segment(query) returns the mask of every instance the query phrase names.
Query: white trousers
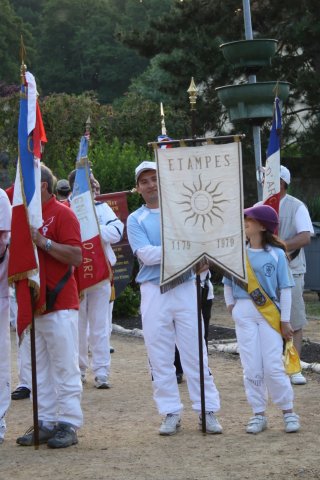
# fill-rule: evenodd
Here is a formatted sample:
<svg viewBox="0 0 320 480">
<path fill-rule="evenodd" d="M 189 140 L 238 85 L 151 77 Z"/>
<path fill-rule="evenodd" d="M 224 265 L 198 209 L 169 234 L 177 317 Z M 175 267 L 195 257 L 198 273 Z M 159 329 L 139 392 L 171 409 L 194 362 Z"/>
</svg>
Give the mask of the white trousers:
<svg viewBox="0 0 320 480">
<path fill-rule="evenodd" d="M 35 326 L 36 348 L 38 402 L 39 420 L 47 422 L 63 422 L 68 423 L 79 429 L 83 423 L 83 417 L 80 403 L 82 390 L 78 356 L 78 310 L 62 310 L 35 317 Z"/>
<path fill-rule="evenodd" d="M 109 333 L 110 337 L 113 329 L 113 325 L 112 323 L 113 313 L 114 301 L 113 301 L 109 303 Z"/>
<path fill-rule="evenodd" d="M 109 320 L 110 312 L 109 302 L 111 291 L 110 281 L 91 290 L 85 291 L 84 296 L 80 304 L 79 317 L 79 364 L 81 373 L 84 373 L 89 366 L 88 351 L 88 338 L 92 357 L 91 366 L 95 376 L 109 376 L 111 363 L 110 348 L 110 324 Z M 88 324 L 89 326 L 89 336 L 88 333 Z"/>
<path fill-rule="evenodd" d="M 268 392 L 274 404 L 275 404 L 283 410 L 287 410 L 293 408 L 293 390 L 288 376 L 285 372 L 282 356 L 283 348 L 283 341 L 281 335 L 273 329 L 256 308 L 251 299 L 238 299 L 233 309 L 232 315 L 235 322 L 238 347 L 244 374 L 244 382 L 245 390 L 248 402 L 254 413 L 264 412 L 266 408 L 268 400 Z"/>
<path fill-rule="evenodd" d="M 5 415 L 9 407 L 11 399 L 10 389 L 11 390 L 10 380 L 11 376 L 10 365 L 10 316 L 9 297 L 5 297 L 0 299 L 0 374 L 0 439 L 4 438 L 6 428 Z"/>
<path fill-rule="evenodd" d="M 25 334 L 20 345 L 19 344 L 19 339 L 17 334 L 17 347 L 18 379 L 18 383 L 17 387 L 27 387 L 31 392 L 32 388 L 32 382 L 31 359 L 31 350 L 30 335 L 30 331 L 25 333 Z"/>
<path fill-rule="evenodd" d="M 180 398 L 174 365 L 175 349 L 175 343 L 178 347 L 183 369 L 187 382 L 188 389 L 193 409 L 200 412 L 201 406 L 199 371 L 199 361 L 196 288 L 195 281 L 188 281 L 163 294 L 160 293 L 160 287 L 148 282 L 141 285 L 141 309 L 144 339 L 147 350 L 152 377 L 153 397 L 161 415 L 180 412 L 183 407 Z M 218 412 L 220 406 L 219 394 L 214 382 L 213 377 L 208 366 L 207 350 L 203 338 L 203 355 L 205 394 L 206 411 Z"/>
<path fill-rule="evenodd" d="M 9 287 L 9 291 L 10 307 L 10 323 L 12 327 L 16 328 L 17 318 L 17 303 L 15 295 L 15 288 L 13 287 Z"/>
</svg>

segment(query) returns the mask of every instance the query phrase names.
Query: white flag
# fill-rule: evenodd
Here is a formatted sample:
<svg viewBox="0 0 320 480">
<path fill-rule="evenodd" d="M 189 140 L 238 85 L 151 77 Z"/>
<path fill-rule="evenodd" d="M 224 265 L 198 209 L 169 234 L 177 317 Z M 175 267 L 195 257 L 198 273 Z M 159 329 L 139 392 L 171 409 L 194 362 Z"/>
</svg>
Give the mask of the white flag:
<svg viewBox="0 0 320 480">
<path fill-rule="evenodd" d="M 159 186 L 159 195 L 161 214 L 162 257 L 160 286 L 176 283 L 193 267 L 205 260 L 242 282 L 247 283 L 245 264 L 245 241 L 243 215 L 243 199 L 242 176 L 241 143 L 236 142 L 220 145 L 207 145 L 196 147 L 182 147 L 156 150 Z"/>
</svg>

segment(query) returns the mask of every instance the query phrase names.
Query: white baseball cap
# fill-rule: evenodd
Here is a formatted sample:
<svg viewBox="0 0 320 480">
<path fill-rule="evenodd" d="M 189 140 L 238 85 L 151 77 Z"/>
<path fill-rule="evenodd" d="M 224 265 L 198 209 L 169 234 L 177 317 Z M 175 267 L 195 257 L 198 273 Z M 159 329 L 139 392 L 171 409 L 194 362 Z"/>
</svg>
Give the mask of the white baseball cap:
<svg viewBox="0 0 320 480">
<path fill-rule="evenodd" d="M 289 169 L 282 165 L 280 167 L 280 178 L 288 185 L 290 184 L 291 180 L 291 175 Z"/>
<path fill-rule="evenodd" d="M 140 175 L 143 171 L 150 170 L 157 170 L 156 166 L 156 162 L 148 161 L 144 161 L 136 167 L 135 172 L 135 176 L 136 182 L 137 182 Z"/>
</svg>

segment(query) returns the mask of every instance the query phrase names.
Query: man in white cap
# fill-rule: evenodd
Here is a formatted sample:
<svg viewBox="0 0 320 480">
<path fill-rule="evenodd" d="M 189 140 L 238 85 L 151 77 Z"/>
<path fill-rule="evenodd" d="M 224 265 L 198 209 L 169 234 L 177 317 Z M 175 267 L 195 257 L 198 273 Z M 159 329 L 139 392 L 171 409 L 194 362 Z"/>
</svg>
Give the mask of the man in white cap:
<svg viewBox="0 0 320 480">
<path fill-rule="evenodd" d="M 310 243 L 310 238 L 314 231 L 308 210 L 304 203 L 287 193 L 288 186 L 291 182 L 291 175 L 289 170 L 285 166 L 281 165 L 280 172 L 280 206 L 279 215 L 280 219 L 279 236 L 286 244 L 290 262 L 289 264 L 294 278 L 295 286 L 292 290 L 292 298 L 291 317 L 290 322 L 294 331 L 293 336 L 293 342 L 300 356 L 301 355 L 303 332 L 303 328 L 307 321 L 303 296 L 304 282 L 304 275 L 306 271 L 306 262 L 303 247 Z M 291 376 L 291 383 L 297 385 L 305 385 L 306 379 L 301 372 Z"/>
<path fill-rule="evenodd" d="M 111 284 L 109 278 L 87 289 L 83 293 L 83 297 L 80 303 L 79 316 L 79 364 L 82 382 L 86 384 L 86 372 L 89 367 L 88 346 L 88 340 L 90 345 L 91 357 L 91 365 L 94 375 L 94 384 L 96 389 L 103 390 L 110 389 L 109 378 L 111 366 L 110 331 L 110 324 L 112 317 L 112 312 L 109 306 L 109 302 L 111 294 Z M 95 209 L 101 237 L 106 256 L 113 267 L 116 262 L 116 256 L 111 245 L 117 243 L 121 240 L 123 234 L 124 226 L 122 222 L 106 202 L 94 201 Z M 91 171 L 90 176 L 90 181 L 93 195 L 96 196 L 100 194 L 100 184 Z M 73 190 L 76 173 L 76 169 L 69 174 L 69 182 L 72 190 Z"/>
<path fill-rule="evenodd" d="M 140 268 L 136 281 L 140 284 L 141 294 L 141 310 L 144 339 L 147 351 L 152 378 L 153 396 L 159 412 L 164 418 L 159 431 L 160 435 L 174 435 L 180 426 L 180 417 L 183 406 L 180 399 L 174 364 L 175 343 L 178 347 L 193 409 L 199 413 L 201 409 L 197 323 L 197 308 L 195 279 L 192 275 L 183 283 L 162 294 L 160 290 L 161 239 L 160 232 L 160 217 L 156 166 L 156 162 L 144 161 L 135 169 L 136 186 L 137 192 L 141 194 L 146 203 L 130 215 L 127 222 L 128 239 L 133 252 L 139 260 Z M 219 395 L 209 368 L 206 348 L 203 339 L 203 352 L 204 378 L 206 402 L 206 427 L 207 433 L 218 434 L 222 432 L 222 428 L 214 414 L 220 409 Z"/>
</svg>

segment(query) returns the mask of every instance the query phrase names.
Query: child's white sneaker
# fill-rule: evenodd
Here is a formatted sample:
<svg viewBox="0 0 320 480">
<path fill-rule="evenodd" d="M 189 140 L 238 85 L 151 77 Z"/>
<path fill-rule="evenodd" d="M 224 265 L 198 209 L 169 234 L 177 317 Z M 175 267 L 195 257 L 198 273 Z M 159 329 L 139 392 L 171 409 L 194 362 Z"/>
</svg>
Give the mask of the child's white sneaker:
<svg viewBox="0 0 320 480">
<path fill-rule="evenodd" d="M 287 413 L 283 415 L 283 417 L 285 425 L 285 431 L 286 433 L 290 433 L 297 432 L 300 428 L 299 416 L 293 412 L 291 413 Z"/>
<path fill-rule="evenodd" d="M 307 383 L 307 379 L 305 377 L 302 373 L 303 372 L 298 372 L 300 373 L 293 374 L 290 376 L 291 384 L 296 385 L 304 385 Z"/>
<path fill-rule="evenodd" d="M 246 433 L 257 434 L 261 432 L 267 428 L 267 420 L 266 416 L 262 415 L 256 415 L 252 417 L 251 417 L 247 425 L 246 429 Z"/>
</svg>

